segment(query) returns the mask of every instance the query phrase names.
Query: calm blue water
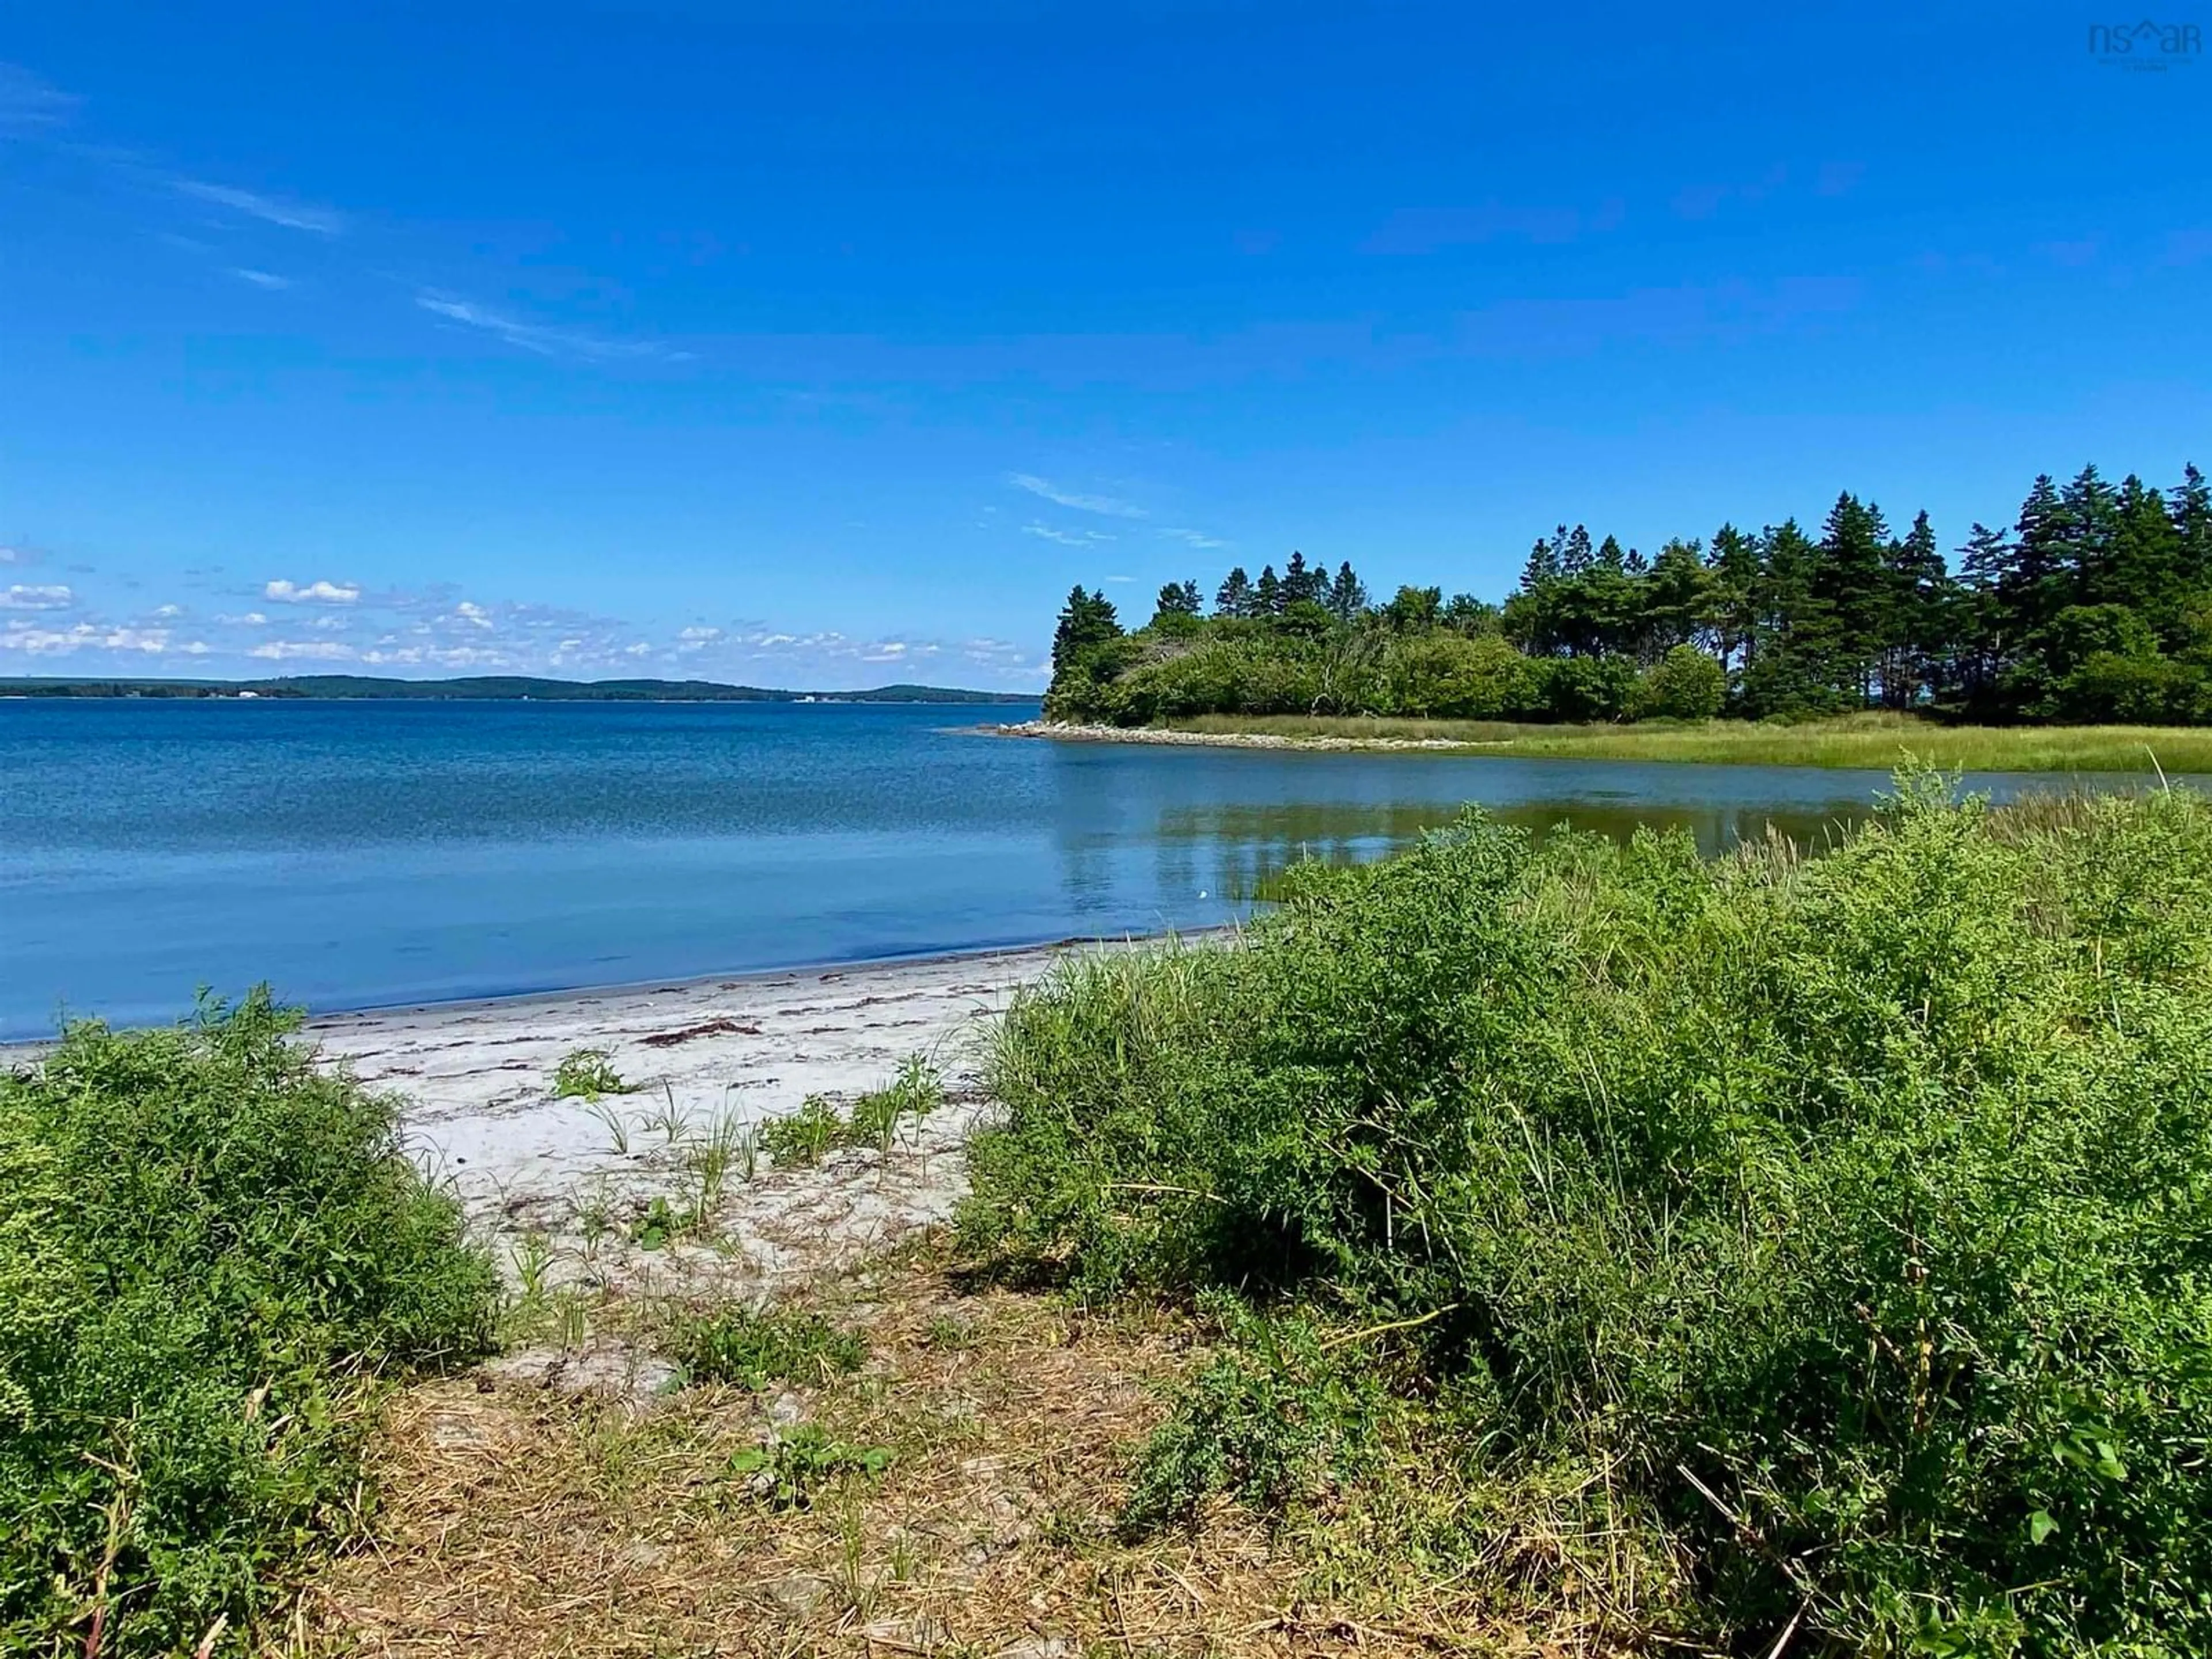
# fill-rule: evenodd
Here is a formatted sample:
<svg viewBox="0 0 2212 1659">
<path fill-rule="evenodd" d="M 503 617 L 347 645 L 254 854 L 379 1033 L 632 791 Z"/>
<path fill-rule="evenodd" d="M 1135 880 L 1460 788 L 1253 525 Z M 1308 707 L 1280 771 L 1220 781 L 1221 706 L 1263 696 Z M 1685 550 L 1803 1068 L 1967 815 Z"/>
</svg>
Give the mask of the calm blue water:
<svg viewBox="0 0 2212 1659">
<path fill-rule="evenodd" d="M 175 1018 L 202 984 L 233 994 L 265 978 L 284 996 L 321 1010 L 461 998 L 1218 924 L 1242 914 L 1255 883 L 1301 854 L 1373 857 L 1475 800 L 1539 826 L 1563 820 L 1619 833 L 1637 822 L 1688 824 L 1710 849 L 1774 822 L 1800 836 L 1860 815 L 1886 779 L 1875 774 L 1397 755 L 1316 755 L 1013 741 L 957 730 L 963 723 L 1033 711 L 854 706 L 0 701 L 0 1039 L 48 1034 L 62 1010 L 134 1024 Z M 2028 780 L 1986 780 L 2002 795 Z"/>
</svg>

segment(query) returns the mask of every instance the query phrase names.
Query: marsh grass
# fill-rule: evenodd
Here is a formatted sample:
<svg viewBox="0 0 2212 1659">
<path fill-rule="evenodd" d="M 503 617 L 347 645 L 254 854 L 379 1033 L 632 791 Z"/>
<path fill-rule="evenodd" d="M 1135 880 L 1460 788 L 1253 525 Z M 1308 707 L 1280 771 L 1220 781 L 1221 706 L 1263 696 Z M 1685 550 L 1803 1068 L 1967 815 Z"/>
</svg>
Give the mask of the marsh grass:
<svg viewBox="0 0 2212 1659">
<path fill-rule="evenodd" d="M 868 1354 L 865 1340 L 831 1324 L 818 1313 L 783 1308 L 757 1311 L 738 1306 L 702 1310 L 675 1310 L 666 1316 L 661 1334 L 664 1346 L 690 1376 L 702 1381 L 727 1382 L 757 1390 L 776 1381 L 816 1385 L 858 1371 Z"/>
<path fill-rule="evenodd" d="M 1990 727 L 1948 725 L 1905 714 L 1869 712 L 1800 722 L 1725 720 L 1586 726 L 1364 717 L 1294 716 L 1206 716 L 1167 722 L 1164 729 L 1217 736 L 1250 735 L 1370 743 L 1447 743 L 1504 755 L 1686 763 L 1790 765 L 1890 771 L 1908 758 L 1945 769 L 2188 775 L 2212 775 L 2212 729 L 2111 726 Z"/>
<path fill-rule="evenodd" d="M 258 990 L 232 1011 L 210 1003 L 183 1030 L 123 1034 L 82 1023 L 33 1070 L 0 1078 L 0 1651 L 122 1654 L 248 1649 L 317 1554 L 362 1519 L 361 1451 L 385 1378 L 473 1357 L 488 1345 L 497 1297 L 489 1257 L 464 1243 L 458 1207 L 426 1185 L 405 1154 L 391 1103 L 315 1066 L 292 1038 L 299 1021 Z"/>
<path fill-rule="evenodd" d="M 978 1261 L 1055 1280 L 1093 1306 L 1162 1294 L 1200 1297 L 1225 1340 L 1140 1460 L 1127 1525 L 1170 1526 L 1227 1496 L 1281 1526 L 1349 1527 L 1438 1574 L 1476 1576 L 1536 1607 L 1595 1599 L 1619 1630 L 1708 1650 L 2143 1656 L 2212 1650 L 2212 806 L 2186 791 L 2054 798 L 1996 812 L 1914 774 L 1874 823 L 1816 852 L 1771 841 L 1702 862 L 1686 836 L 1530 838 L 1476 815 L 1380 866 L 1298 871 L 1243 945 L 1075 960 L 1014 1003 L 988 1067 L 1003 1119 L 970 1146 L 975 1188 L 960 1229 Z"/>
</svg>

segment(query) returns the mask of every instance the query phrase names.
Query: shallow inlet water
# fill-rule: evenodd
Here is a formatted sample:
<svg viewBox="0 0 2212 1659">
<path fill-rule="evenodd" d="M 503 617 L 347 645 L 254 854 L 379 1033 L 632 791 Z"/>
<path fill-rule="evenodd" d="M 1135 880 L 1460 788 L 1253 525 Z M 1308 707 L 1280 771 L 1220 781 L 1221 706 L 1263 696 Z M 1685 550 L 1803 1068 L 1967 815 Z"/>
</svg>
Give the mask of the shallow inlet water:
<svg viewBox="0 0 2212 1659">
<path fill-rule="evenodd" d="M 260 979 L 318 1011 L 410 1003 L 1214 925 L 1238 918 L 1268 876 L 1299 856 L 1370 859 L 1477 802 L 1511 822 L 1625 834 L 1639 823 L 1686 827 L 1708 851 L 1775 826 L 1808 838 L 1863 815 L 1887 779 L 1875 773 L 1410 754 L 1311 753 L 1008 740 L 960 729 L 984 718 L 1028 719 L 1035 710 L 891 706 L 0 700 L 0 1040 L 48 1035 L 63 1012 L 136 1024 L 178 1017 L 200 985 L 234 995 Z M 2064 786 L 2062 777 L 2000 774 L 1971 781 L 1999 796 Z"/>
</svg>

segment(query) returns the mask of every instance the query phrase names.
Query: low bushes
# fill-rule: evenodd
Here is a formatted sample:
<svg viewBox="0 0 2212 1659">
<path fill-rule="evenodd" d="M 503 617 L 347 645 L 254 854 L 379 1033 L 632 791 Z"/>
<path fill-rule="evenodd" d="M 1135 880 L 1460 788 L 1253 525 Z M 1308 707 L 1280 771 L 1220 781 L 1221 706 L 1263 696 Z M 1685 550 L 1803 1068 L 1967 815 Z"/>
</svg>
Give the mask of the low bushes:
<svg viewBox="0 0 2212 1659">
<path fill-rule="evenodd" d="M 1280 1399 L 1360 1401 L 1382 1375 L 1473 1480 L 1558 1490 L 1563 1462 L 1618 1500 L 1597 1524 L 1638 1528 L 1638 1559 L 1689 1562 L 1675 1583 L 1623 1589 L 1666 1634 L 1762 1651 L 1788 1624 L 1865 1652 L 2181 1654 L 2212 1643 L 2212 807 L 2182 792 L 1997 814 L 1917 777 L 1872 826 L 1813 861 L 1780 843 L 1705 864 L 1685 837 L 1528 839 L 1477 816 L 1380 866 L 1301 872 L 1243 949 L 1185 951 L 1075 963 L 1012 1009 L 993 1066 L 1004 1122 L 975 1145 L 970 1246 L 1061 1271 L 1093 1295 L 1137 1285 L 1233 1294 L 1275 1332 L 1312 1319 L 1360 1333 L 1356 1341 L 1282 1345 L 1209 1371 L 1142 1465 L 1139 1498 L 1162 1514 L 1211 1485 L 1279 1505 L 1302 1492 L 1267 1425 L 1327 1422 L 1328 1463 L 1358 1479 L 1344 1425 L 1384 1413 L 1278 1409 Z"/>
<path fill-rule="evenodd" d="M 487 1259 L 464 1245 L 456 1207 L 427 1188 L 402 1152 L 389 1104 L 315 1069 L 288 1039 L 297 1022 L 258 992 L 232 1012 L 211 1010 L 188 1030 L 126 1035 L 80 1024 L 40 1067 L 0 1080 L 0 1650 L 153 1652 L 192 1648 L 222 1620 L 233 1643 L 296 1578 L 318 1544 L 355 1522 L 360 1501 L 358 1451 L 380 1374 L 473 1355 L 488 1342 L 496 1284 Z"/>
</svg>

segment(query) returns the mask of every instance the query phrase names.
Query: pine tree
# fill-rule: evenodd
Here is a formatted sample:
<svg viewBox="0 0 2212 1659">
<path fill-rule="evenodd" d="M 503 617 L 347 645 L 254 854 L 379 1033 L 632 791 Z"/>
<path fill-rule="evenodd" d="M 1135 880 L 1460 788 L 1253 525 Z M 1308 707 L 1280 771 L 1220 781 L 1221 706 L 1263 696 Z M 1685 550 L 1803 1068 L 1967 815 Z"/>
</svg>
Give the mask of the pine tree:
<svg viewBox="0 0 2212 1659">
<path fill-rule="evenodd" d="M 1086 592 L 1079 584 L 1073 588 L 1057 621 L 1051 659 L 1055 683 L 1066 674 L 1080 670 L 1088 654 L 1097 647 L 1122 635 L 1115 607 L 1099 589 Z"/>
<path fill-rule="evenodd" d="M 1318 568 L 1309 569 L 1302 552 L 1294 550 L 1286 566 L 1282 582 L 1282 603 L 1285 606 L 1302 602 L 1318 601 L 1325 595 L 1327 580 L 1325 572 Z"/>
</svg>

